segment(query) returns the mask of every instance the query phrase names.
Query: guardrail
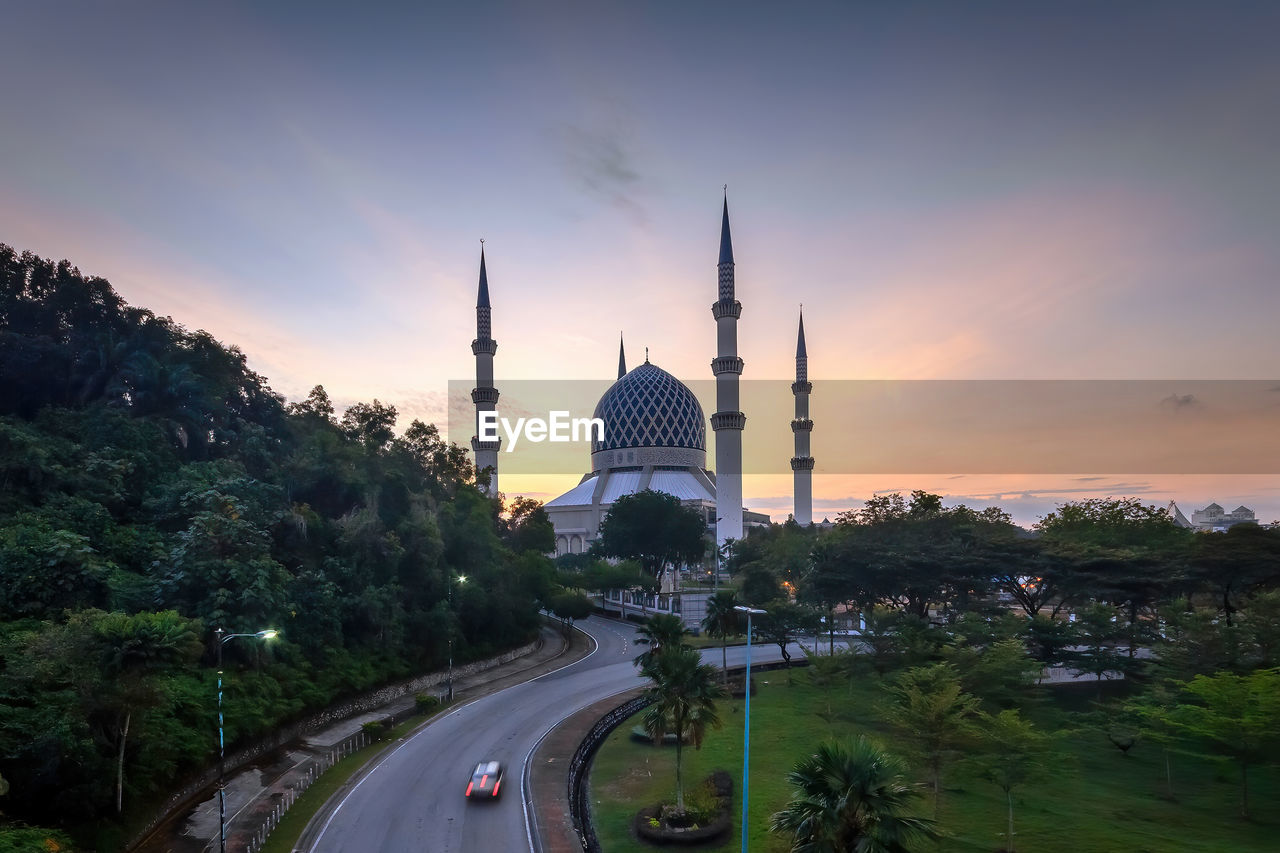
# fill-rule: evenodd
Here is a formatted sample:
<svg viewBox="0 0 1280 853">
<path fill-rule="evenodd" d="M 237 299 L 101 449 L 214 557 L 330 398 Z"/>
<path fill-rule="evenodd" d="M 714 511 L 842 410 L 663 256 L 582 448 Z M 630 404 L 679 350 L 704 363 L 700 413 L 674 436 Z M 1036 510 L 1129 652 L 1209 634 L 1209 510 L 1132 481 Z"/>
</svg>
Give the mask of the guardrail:
<svg viewBox="0 0 1280 853">
<path fill-rule="evenodd" d="M 589 853 L 603 853 L 589 818 L 586 779 L 590 763 L 595 753 L 606 737 L 624 721 L 653 702 L 649 696 L 639 696 L 615 708 L 596 721 L 580 743 L 569 764 L 568 777 L 570 801 L 570 814 L 573 825 L 585 851 Z"/>
<path fill-rule="evenodd" d="M 369 745 L 372 741 L 366 732 L 360 731 L 347 737 L 313 760 L 302 779 L 282 790 L 269 794 L 277 800 L 269 812 L 265 813 L 259 827 L 254 830 L 245 847 L 246 853 L 257 853 L 263 847 L 272 831 L 276 828 L 283 817 L 300 796 L 326 771 L 342 760 Z"/>
</svg>

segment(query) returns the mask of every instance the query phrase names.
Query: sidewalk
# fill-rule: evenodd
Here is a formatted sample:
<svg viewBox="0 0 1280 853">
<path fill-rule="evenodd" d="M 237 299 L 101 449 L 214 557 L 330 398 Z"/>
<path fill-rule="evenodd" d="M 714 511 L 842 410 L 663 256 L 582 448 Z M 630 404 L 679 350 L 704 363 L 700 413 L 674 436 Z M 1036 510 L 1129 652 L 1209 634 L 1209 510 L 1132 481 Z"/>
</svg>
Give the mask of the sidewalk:
<svg viewBox="0 0 1280 853">
<path fill-rule="evenodd" d="M 374 711 L 343 719 L 227 776 L 225 786 L 228 851 L 243 851 L 276 809 L 289 803 L 332 759 L 350 752 L 360 740 L 364 722 L 406 718 L 414 712 L 415 698 L 407 694 Z M 559 629 L 545 625 L 540 634 L 540 645 L 533 653 L 472 675 L 454 678 L 455 701 L 475 698 L 527 680 L 585 657 L 592 645 L 588 637 L 576 631 L 569 643 Z M 216 790 L 211 796 L 161 827 L 151 838 L 137 848 L 135 853 L 204 853 L 218 848 L 218 804 Z M 347 784 L 358 781 L 359 774 Z"/>
</svg>

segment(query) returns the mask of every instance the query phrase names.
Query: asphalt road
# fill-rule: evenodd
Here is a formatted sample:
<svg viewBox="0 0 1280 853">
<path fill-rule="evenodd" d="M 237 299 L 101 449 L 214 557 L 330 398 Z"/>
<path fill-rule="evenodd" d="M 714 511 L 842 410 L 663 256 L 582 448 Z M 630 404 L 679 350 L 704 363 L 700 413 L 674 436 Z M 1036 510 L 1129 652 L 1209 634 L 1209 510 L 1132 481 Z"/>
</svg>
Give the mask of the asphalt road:
<svg viewBox="0 0 1280 853">
<path fill-rule="evenodd" d="M 645 647 L 633 646 L 634 630 L 626 624 L 593 618 L 576 623 L 598 644 L 594 652 L 577 663 L 460 706 L 390 751 L 336 806 L 310 846 L 309 853 L 348 853 L 355 851 L 390 853 L 478 853 L 482 851 L 538 851 L 526 793 L 525 764 L 536 745 L 559 721 L 596 702 L 643 684 L 631 660 Z M 480 760 L 501 760 L 506 769 L 500 798 L 494 802 L 468 802 L 463 794 L 472 770 Z M 752 661 L 761 662 L 780 659 L 776 645 L 755 645 Z M 719 649 L 704 651 L 706 662 L 720 664 Z M 746 659 L 742 649 L 730 649 L 730 665 Z"/>
</svg>

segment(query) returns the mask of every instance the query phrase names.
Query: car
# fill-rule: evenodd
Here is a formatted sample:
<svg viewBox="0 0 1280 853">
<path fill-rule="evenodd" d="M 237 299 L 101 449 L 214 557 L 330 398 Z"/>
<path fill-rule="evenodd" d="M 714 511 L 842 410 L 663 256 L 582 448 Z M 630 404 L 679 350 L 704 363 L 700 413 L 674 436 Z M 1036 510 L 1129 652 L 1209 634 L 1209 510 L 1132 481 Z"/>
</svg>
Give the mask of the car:
<svg viewBox="0 0 1280 853">
<path fill-rule="evenodd" d="M 503 776 L 503 767 L 499 761 L 481 761 L 476 767 L 466 788 L 465 796 L 469 799 L 484 799 L 491 800 L 499 797 Z"/>
</svg>

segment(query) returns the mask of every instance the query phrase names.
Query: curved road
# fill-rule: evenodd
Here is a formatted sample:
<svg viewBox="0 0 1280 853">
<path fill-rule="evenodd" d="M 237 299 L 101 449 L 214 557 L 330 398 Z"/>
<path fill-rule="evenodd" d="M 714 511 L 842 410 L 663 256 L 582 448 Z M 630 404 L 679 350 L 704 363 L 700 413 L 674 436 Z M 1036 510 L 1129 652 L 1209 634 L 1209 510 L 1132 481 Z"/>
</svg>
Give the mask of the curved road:
<svg viewBox="0 0 1280 853">
<path fill-rule="evenodd" d="M 538 850 L 525 787 L 526 763 L 535 746 L 561 720 L 597 701 L 643 684 L 631 660 L 640 651 L 633 647 L 634 629 L 627 624 L 592 618 L 576 623 L 598 644 L 594 652 L 576 663 L 455 708 L 388 753 L 335 807 L 313 841 L 308 853 L 343 853 L 347 851 L 462 853 L 485 850 L 506 851 Z M 501 760 L 506 768 L 501 797 L 497 802 L 468 802 L 462 795 L 472 770 L 480 760 Z M 753 661 L 779 660 L 776 645 L 754 645 Z M 742 649 L 730 650 L 730 664 L 744 660 Z M 718 648 L 703 653 L 708 662 L 720 662 Z"/>
</svg>

